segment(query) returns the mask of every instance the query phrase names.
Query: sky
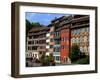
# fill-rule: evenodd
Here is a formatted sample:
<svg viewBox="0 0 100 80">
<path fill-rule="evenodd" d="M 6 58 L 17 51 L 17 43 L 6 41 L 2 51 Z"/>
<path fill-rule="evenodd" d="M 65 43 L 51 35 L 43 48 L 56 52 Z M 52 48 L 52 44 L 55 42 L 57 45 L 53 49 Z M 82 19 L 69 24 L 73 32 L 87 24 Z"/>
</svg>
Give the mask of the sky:
<svg viewBox="0 0 100 80">
<path fill-rule="evenodd" d="M 25 17 L 25 18 L 31 22 L 31 23 L 34 22 L 39 22 L 41 24 L 46 26 L 50 24 L 53 19 L 58 18 L 62 16 L 68 16 L 68 14 L 58 14 L 44 13 L 35 13 L 31 12 L 26 12 Z"/>
</svg>

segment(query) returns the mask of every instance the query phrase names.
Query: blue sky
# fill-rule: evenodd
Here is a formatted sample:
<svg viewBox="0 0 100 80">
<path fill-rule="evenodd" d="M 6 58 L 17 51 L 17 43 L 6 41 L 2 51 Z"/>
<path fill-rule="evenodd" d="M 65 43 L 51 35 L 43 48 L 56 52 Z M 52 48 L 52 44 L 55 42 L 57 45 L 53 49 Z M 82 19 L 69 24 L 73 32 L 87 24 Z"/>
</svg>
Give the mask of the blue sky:
<svg viewBox="0 0 100 80">
<path fill-rule="evenodd" d="M 52 22 L 50 21 L 56 18 L 58 18 L 62 16 L 65 16 L 65 14 L 57 14 L 43 13 L 36 13 L 30 12 L 26 12 L 25 16 L 27 20 L 28 20 L 32 23 L 33 22 L 38 22 L 43 25 L 47 25 L 46 26 Z M 67 13 L 66 16 L 68 15 Z"/>
</svg>

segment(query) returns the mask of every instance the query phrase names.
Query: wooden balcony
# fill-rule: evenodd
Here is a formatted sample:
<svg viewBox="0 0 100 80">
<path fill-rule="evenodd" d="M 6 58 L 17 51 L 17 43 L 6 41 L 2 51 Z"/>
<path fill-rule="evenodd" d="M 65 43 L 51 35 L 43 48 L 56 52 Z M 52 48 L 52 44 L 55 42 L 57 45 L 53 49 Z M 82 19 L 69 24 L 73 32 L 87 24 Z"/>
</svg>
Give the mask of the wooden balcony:
<svg viewBox="0 0 100 80">
<path fill-rule="evenodd" d="M 82 27 L 89 26 L 89 23 L 84 23 L 86 24 L 82 24 L 71 26 L 71 28 L 77 28 Z"/>
<path fill-rule="evenodd" d="M 85 17 L 76 18 L 72 19 L 72 23 L 81 22 L 82 21 L 89 20 L 89 16 L 83 16 Z"/>
</svg>

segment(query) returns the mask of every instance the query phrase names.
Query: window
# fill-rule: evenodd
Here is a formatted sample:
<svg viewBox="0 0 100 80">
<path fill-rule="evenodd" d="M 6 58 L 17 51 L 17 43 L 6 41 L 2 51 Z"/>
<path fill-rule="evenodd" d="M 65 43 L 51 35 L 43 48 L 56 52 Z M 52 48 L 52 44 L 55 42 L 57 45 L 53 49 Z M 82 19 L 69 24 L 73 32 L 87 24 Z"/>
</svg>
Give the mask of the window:
<svg viewBox="0 0 100 80">
<path fill-rule="evenodd" d="M 49 43 L 46 43 L 46 45 L 49 45 Z"/>
<path fill-rule="evenodd" d="M 56 39 L 55 44 L 60 44 L 60 41 L 57 41 Z"/>
<path fill-rule="evenodd" d="M 36 44 L 38 44 L 38 41 L 36 41 Z"/>
<path fill-rule="evenodd" d="M 87 28 L 87 32 L 89 32 L 89 28 Z"/>
<path fill-rule="evenodd" d="M 64 62 L 66 63 L 67 62 L 67 58 L 64 58 Z"/>
<path fill-rule="evenodd" d="M 50 39 L 51 42 L 54 42 L 54 39 Z"/>
<path fill-rule="evenodd" d="M 38 35 L 34 35 L 34 38 L 38 38 Z"/>
<path fill-rule="evenodd" d="M 34 44 L 34 41 L 32 41 L 32 44 Z"/>
<path fill-rule="evenodd" d="M 75 35 L 79 34 L 78 33 L 78 29 L 75 31 Z"/>
<path fill-rule="evenodd" d="M 73 44 L 74 43 L 74 39 L 76 38 L 72 38 L 71 40 Z"/>
<path fill-rule="evenodd" d="M 61 48 L 64 49 L 68 49 L 70 47 L 67 45 L 62 45 Z M 60 50 L 60 49 L 59 48 L 59 50 Z"/>
<path fill-rule="evenodd" d="M 64 49 L 64 46 L 62 44 L 61 48 Z"/>
<path fill-rule="evenodd" d="M 66 45 L 65 48 L 68 49 L 70 47 Z"/>
<path fill-rule="evenodd" d="M 87 47 L 85 45 L 84 50 L 84 52 L 87 52 Z"/>
<path fill-rule="evenodd" d="M 53 32 L 49 33 L 52 35 L 55 33 Z"/>
<path fill-rule="evenodd" d="M 41 54 L 42 54 L 42 50 L 41 52 L 38 53 Z"/>
<path fill-rule="evenodd" d="M 83 42 L 83 37 L 81 35 L 80 39 L 80 43 Z"/>
<path fill-rule="evenodd" d="M 84 42 L 87 42 L 87 36 L 84 36 Z"/>
<path fill-rule="evenodd" d="M 42 40 L 42 44 L 46 43 L 46 40 Z"/>
<path fill-rule="evenodd" d="M 55 31 L 54 36 L 56 36 L 56 32 Z"/>
<path fill-rule="evenodd" d="M 34 53 L 33 56 L 34 58 Z"/>
<path fill-rule="evenodd" d="M 37 46 L 32 46 L 32 50 L 37 50 Z"/>
<path fill-rule="evenodd" d="M 77 31 L 77 34 L 80 34 L 81 30 L 79 28 Z"/>
<path fill-rule="evenodd" d="M 63 41 L 65 41 L 65 38 L 63 38 Z"/>
<path fill-rule="evenodd" d="M 84 27 L 82 30 L 83 34 L 84 33 L 86 29 Z"/>
<path fill-rule="evenodd" d="M 70 31 L 71 35 L 73 35 L 73 30 Z"/>
<path fill-rule="evenodd" d="M 29 41 L 28 40 L 28 44 L 31 44 L 33 42 Z"/>
<path fill-rule="evenodd" d="M 79 43 L 79 38 L 76 38 L 76 43 Z"/>
<path fill-rule="evenodd" d="M 28 54 L 26 54 L 26 59 L 28 56 Z"/>
<path fill-rule="evenodd" d="M 55 49 L 54 47 L 54 52 L 60 52 L 60 47 L 56 47 Z"/>
<path fill-rule="evenodd" d="M 74 39 L 74 43 L 78 42 L 77 41 L 75 37 Z"/>
<path fill-rule="evenodd" d="M 37 57 L 37 54 L 35 54 L 35 57 Z"/>
<path fill-rule="evenodd" d="M 63 38 L 61 38 L 61 41 L 63 41 Z"/>
<path fill-rule="evenodd" d="M 58 36 L 58 32 L 56 32 L 56 36 Z"/>
<path fill-rule="evenodd" d="M 29 39 L 32 39 L 32 36 L 29 36 Z"/>
<path fill-rule="evenodd" d="M 28 50 L 31 50 L 32 47 L 30 46 L 28 46 Z"/>
<path fill-rule="evenodd" d="M 50 45 L 50 48 L 53 48 L 53 45 Z"/>
<path fill-rule="evenodd" d="M 57 31 L 56 36 L 59 36 L 60 34 L 60 32 L 58 32 Z"/>
<path fill-rule="evenodd" d="M 29 56 L 32 57 L 32 53 L 30 51 Z"/>
<path fill-rule="evenodd" d="M 59 61 L 60 60 L 60 56 L 55 56 L 56 60 Z"/>
<path fill-rule="evenodd" d="M 87 37 L 87 42 L 89 42 L 89 37 Z"/>
<path fill-rule="evenodd" d="M 76 35 L 76 30 L 75 31 L 74 29 L 73 34 Z"/>
<path fill-rule="evenodd" d="M 85 30 L 85 32 L 89 32 L 89 28 L 84 28 Z"/>
<path fill-rule="evenodd" d="M 28 45 L 28 49 L 29 51 L 29 47 Z"/>
<path fill-rule="evenodd" d="M 36 40 L 34 40 L 34 44 L 36 44 Z"/>
<path fill-rule="evenodd" d="M 66 41 L 64 36 L 63 41 L 65 42 Z"/>
<path fill-rule="evenodd" d="M 69 38 L 65 37 L 65 41 L 69 40 Z"/>
</svg>

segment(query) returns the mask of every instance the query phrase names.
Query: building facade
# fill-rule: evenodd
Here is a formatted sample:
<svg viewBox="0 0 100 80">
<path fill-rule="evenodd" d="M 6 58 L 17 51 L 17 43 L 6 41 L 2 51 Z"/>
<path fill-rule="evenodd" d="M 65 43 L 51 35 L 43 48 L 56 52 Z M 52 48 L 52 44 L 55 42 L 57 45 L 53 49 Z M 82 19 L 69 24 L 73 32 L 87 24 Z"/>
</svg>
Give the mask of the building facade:
<svg viewBox="0 0 100 80">
<path fill-rule="evenodd" d="M 54 39 L 54 35 L 52 34 L 54 31 L 54 27 L 51 27 L 50 30 L 46 35 L 47 40 L 46 41 L 46 48 L 47 50 L 46 55 L 48 55 L 52 54 L 53 56 L 54 47 L 53 49 L 54 44 L 54 40 L 52 39 Z M 51 26 L 51 25 L 50 24 L 50 26 Z M 48 25 L 48 27 L 49 27 L 49 26 Z"/>
<path fill-rule="evenodd" d="M 52 54 L 56 63 L 69 64 L 71 64 L 71 62 L 69 58 L 69 56 L 71 49 L 72 45 L 77 44 L 79 47 L 81 52 L 85 54 L 85 55 L 89 55 L 89 26 L 90 28 L 89 20 L 89 16 L 87 15 L 71 15 L 67 16 L 63 16 L 59 18 L 57 18 L 51 21 L 51 25 L 50 23 L 47 27 L 38 27 L 34 29 L 34 28 L 29 31 L 27 38 L 27 49 L 26 53 L 27 57 L 36 57 L 38 59 L 40 58 L 42 54 L 44 54 L 48 55 Z"/>
<path fill-rule="evenodd" d="M 67 63 L 70 51 L 69 52 L 70 48 L 70 29 L 68 28 L 69 29 L 65 29 L 61 30 L 61 53 L 60 51 L 61 59 L 62 64 L 63 63 Z"/>
<path fill-rule="evenodd" d="M 87 15 L 72 15 L 68 16 L 63 16 L 52 21 L 51 26 L 52 24 L 51 28 L 53 25 L 54 33 L 53 31 L 51 35 L 54 35 L 53 41 L 54 43 L 53 49 L 54 47 L 53 55 L 55 59 L 55 63 L 56 62 L 64 64 L 68 64 L 71 63 L 70 58 L 69 60 L 69 55 L 71 50 L 70 50 L 72 46 L 73 45 L 75 44 L 79 46 L 81 52 L 85 54 L 85 55 L 89 55 L 89 16 Z"/>
<path fill-rule="evenodd" d="M 72 16 L 63 16 L 61 17 L 56 19 L 52 21 L 51 25 L 53 26 L 54 32 L 53 31 L 51 35 L 52 35 L 55 37 L 52 39 L 54 43 L 53 50 L 54 48 L 53 55 L 56 63 L 61 63 L 65 64 L 69 62 L 68 59 L 70 48 L 70 24 Z"/>
<path fill-rule="evenodd" d="M 39 59 L 42 55 L 46 53 L 46 35 L 49 30 L 49 28 L 47 27 L 40 27 L 34 28 L 34 27 L 28 32 L 27 41 L 27 47 L 26 54 L 26 58 L 35 58 Z"/>
<path fill-rule="evenodd" d="M 89 16 L 85 15 L 84 16 L 80 15 L 77 15 L 73 16 L 71 31 L 71 45 L 76 44 L 80 47 L 80 51 L 86 54 L 87 55 L 89 55 L 89 25 L 90 27 L 89 22 Z"/>
</svg>

